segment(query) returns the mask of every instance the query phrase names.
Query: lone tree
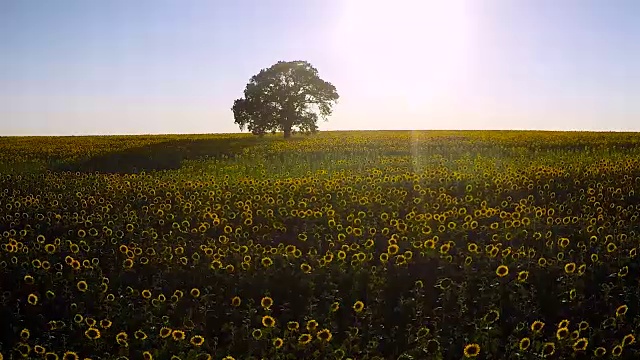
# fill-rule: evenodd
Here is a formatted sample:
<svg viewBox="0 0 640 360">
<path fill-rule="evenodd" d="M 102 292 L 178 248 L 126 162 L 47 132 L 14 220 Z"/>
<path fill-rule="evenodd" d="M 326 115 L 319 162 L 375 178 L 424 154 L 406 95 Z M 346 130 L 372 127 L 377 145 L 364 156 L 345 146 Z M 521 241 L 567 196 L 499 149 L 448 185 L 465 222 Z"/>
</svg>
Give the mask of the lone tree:
<svg viewBox="0 0 640 360">
<path fill-rule="evenodd" d="M 263 135 L 268 132 L 283 131 L 285 138 L 289 138 L 293 131 L 308 133 L 315 133 L 318 129 L 317 123 L 319 118 L 325 120 L 332 112 L 332 107 L 337 101 L 339 96 L 334 85 L 319 78 L 317 69 L 305 61 L 293 61 L 287 62 L 281 61 L 266 69 L 263 69 L 251 78 L 244 91 L 244 97 L 235 100 L 232 109 L 235 121 L 243 131 L 245 127 L 255 135 Z"/>
</svg>

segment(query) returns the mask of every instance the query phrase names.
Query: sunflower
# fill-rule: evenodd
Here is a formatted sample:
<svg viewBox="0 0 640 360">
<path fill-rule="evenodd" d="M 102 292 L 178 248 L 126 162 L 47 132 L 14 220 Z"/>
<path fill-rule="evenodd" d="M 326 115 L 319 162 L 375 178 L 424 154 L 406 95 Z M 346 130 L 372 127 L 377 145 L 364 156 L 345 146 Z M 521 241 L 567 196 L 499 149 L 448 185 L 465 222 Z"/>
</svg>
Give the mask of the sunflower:
<svg viewBox="0 0 640 360">
<path fill-rule="evenodd" d="M 621 344 L 623 347 L 629 345 L 634 344 L 635 342 L 635 336 L 632 334 L 628 334 L 626 335 L 625 335 L 622 341 L 622 344 Z"/>
<path fill-rule="evenodd" d="M 103 329 L 107 329 L 111 327 L 112 323 L 111 321 L 107 319 L 104 319 L 100 321 L 100 325 Z"/>
<path fill-rule="evenodd" d="M 587 349 L 588 343 L 588 339 L 584 338 L 579 338 L 581 339 L 578 339 L 574 342 L 573 347 L 574 351 L 584 351 Z"/>
<path fill-rule="evenodd" d="M 340 303 L 336 301 L 331 304 L 330 309 L 331 312 L 335 312 L 339 310 L 340 304 Z"/>
<path fill-rule="evenodd" d="M 422 327 L 417 331 L 416 336 L 416 338 L 420 339 L 425 337 L 430 333 L 430 329 L 426 327 Z"/>
<path fill-rule="evenodd" d="M 25 343 L 21 343 L 17 345 L 17 350 L 22 356 L 23 357 L 28 357 L 31 351 L 31 347 L 27 344 Z"/>
<path fill-rule="evenodd" d="M 30 335 L 30 331 L 29 330 L 25 328 L 26 329 L 22 329 L 20 333 L 20 338 L 25 341 L 29 339 Z"/>
<path fill-rule="evenodd" d="M 620 357 L 623 351 L 623 347 L 620 345 L 615 345 L 612 350 L 612 355 L 615 357 Z"/>
<path fill-rule="evenodd" d="M 299 323 L 295 321 L 289 321 L 287 324 L 287 326 L 288 330 L 293 331 L 297 331 L 299 328 Z"/>
<path fill-rule="evenodd" d="M 530 338 L 526 337 L 524 338 L 522 338 L 519 342 L 519 349 L 522 351 L 524 351 L 528 349 L 531 344 L 531 342 Z"/>
<path fill-rule="evenodd" d="M 274 327 L 276 323 L 275 319 L 272 317 L 268 315 L 266 315 L 262 317 L 262 325 L 265 327 Z"/>
<path fill-rule="evenodd" d="M 520 271 L 517 276 L 517 280 L 520 282 L 526 282 L 528 278 L 529 274 L 529 272 L 527 271 Z"/>
<path fill-rule="evenodd" d="M 312 319 L 313 320 L 309 320 L 306 325 L 306 329 L 311 332 L 316 330 L 317 326 L 318 328 L 318 323 L 317 321 Z"/>
<path fill-rule="evenodd" d="M 627 276 L 629 271 L 628 266 L 624 266 L 618 271 L 618 275 L 619 277 L 623 277 Z"/>
<path fill-rule="evenodd" d="M 438 340 L 434 339 L 430 339 L 427 343 L 427 344 L 426 348 L 429 353 L 433 353 L 437 352 L 440 348 L 440 344 Z"/>
<path fill-rule="evenodd" d="M 627 312 L 628 308 L 627 305 L 620 305 L 616 310 L 616 316 L 619 317 L 624 316 Z"/>
<path fill-rule="evenodd" d="M 133 267 L 134 263 L 132 259 L 128 258 L 123 261 L 123 268 L 127 269 L 131 269 Z"/>
<path fill-rule="evenodd" d="M 198 298 L 200 295 L 200 290 L 197 288 L 192 288 L 190 291 L 191 296 L 195 298 Z"/>
<path fill-rule="evenodd" d="M 365 306 L 363 302 L 361 301 L 356 301 L 353 306 L 353 308 L 356 313 L 360 313 L 364 308 Z"/>
<path fill-rule="evenodd" d="M 79 357 L 76 352 L 70 351 L 66 351 L 63 355 L 62 360 L 78 360 L 79 358 Z"/>
<path fill-rule="evenodd" d="M 298 337 L 298 341 L 301 345 L 305 345 L 311 342 L 311 341 L 313 337 L 309 334 L 304 333 L 306 334 L 302 334 Z"/>
<path fill-rule="evenodd" d="M 333 352 L 335 360 L 342 360 L 345 356 L 345 352 L 342 348 L 338 348 Z"/>
<path fill-rule="evenodd" d="M 58 360 L 59 358 L 57 354 L 52 352 L 46 352 L 44 356 L 45 360 Z M 1 356 L 0 359 L 1 360 L 2 360 Z"/>
<path fill-rule="evenodd" d="M 571 274 L 575 272 L 576 268 L 576 264 L 573 262 L 569 262 L 571 263 L 567 263 L 564 267 L 564 271 L 568 274 Z"/>
<path fill-rule="evenodd" d="M 49 254 L 53 254 L 56 250 L 56 246 L 53 244 L 46 244 L 44 248 L 47 253 Z"/>
<path fill-rule="evenodd" d="M 265 257 L 261 259 L 261 263 L 265 268 L 269 267 L 273 264 L 273 260 L 269 257 Z"/>
<path fill-rule="evenodd" d="M 153 360 L 153 356 L 150 351 L 144 351 L 142 355 L 143 355 L 143 360 Z"/>
<path fill-rule="evenodd" d="M 560 321 L 558 325 L 558 328 L 568 328 L 570 321 L 566 319 L 564 319 Z"/>
<path fill-rule="evenodd" d="M 227 356 L 226 356 L 221 360 L 235 360 L 235 358 L 229 355 Z"/>
<path fill-rule="evenodd" d="M 141 294 L 143 298 L 147 299 L 151 298 L 152 294 L 150 290 L 145 289 L 145 290 L 142 291 Z"/>
<path fill-rule="evenodd" d="M 97 328 L 91 327 L 85 331 L 85 336 L 90 339 L 93 340 L 99 339 L 101 337 L 101 333 L 100 332 Z"/>
<path fill-rule="evenodd" d="M 589 323 L 586 321 L 581 321 L 578 326 L 579 326 L 579 330 L 583 331 L 588 329 L 589 327 Z"/>
<path fill-rule="evenodd" d="M 500 277 L 504 277 L 504 276 L 508 275 L 509 271 L 508 267 L 505 265 L 500 265 L 496 270 L 496 275 Z"/>
<path fill-rule="evenodd" d="M 327 329 L 322 329 L 322 330 L 318 332 L 317 337 L 319 340 L 327 342 L 331 340 L 332 339 L 332 335 L 330 331 Z"/>
<path fill-rule="evenodd" d="M 555 344 L 552 342 L 548 342 L 544 344 L 542 348 L 542 355 L 545 357 L 552 356 L 555 352 Z"/>
<path fill-rule="evenodd" d="M 490 324 L 495 322 L 500 318 L 500 314 L 499 311 L 495 310 L 491 310 L 486 314 L 484 315 L 483 320 L 488 323 Z"/>
<path fill-rule="evenodd" d="M 172 333 L 172 329 L 171 329 L 167 327 L 162 327 L 160 330 L 159 334 L 161 338 L 165 338 L 169 337 Z"/>
<path fill-rule="evenodd" d="M 305 273 L 309 273 L 313 270 L 312 269 L 310 265 L 306 263 L 302 263 L 300 266 L 300 269 Z"/>
<path fill-rule="evenodd" d="M 474 344 L 467 344 L 464 348 L 463 352 L 465 357 L 469 358 L 478 356 L 480 352 L 480 347 L 478 344 L 472 343 Z"/>
<path fill-rule="evenodd" d="M 205 340 L 204 337 L 203 337 L 199 335 L 195 335 L 190 339 L 190 343 L 195 346 L 197 347 L 202 346 Z"/>
<path fill-rule="evenodd" d="M 176 341 L 180 341 L 185 339 L 185 335 L 184 331 L 180 330 L 173 330 L 171 334 L 173 339 Z"/>
<path fill-rule="evenodd" d="M 116 335 L 116 340 L 127 340 L 128 338 L 128 334 L 126 332 L 122 331 Z"/>
<path fill-rule="evenodd" d="M 542 322 L 537 320 L 532 323 L 531 328 L 532 332 L 537 333 L 539 333 L 543 328 L 545 324 Z"/>
<path fill-rule="evenodd" d="M 147 337 L 146 333 L 141 330 L 137 330 L 134 334 L 134 337 L 138 340 L 143 340 L 147 339 Z"/>
<path fill-rule="evenodd" d="M 283 346 L 284 342 L 282 338 L 274 338 L 272 342 L 273 346 L 277 349 L 279 349 Z"/>
<path fill-rule="evenodd" d="M 36 305 L 38 302 L 38 296 L 32 293 L 28 295 L 27 300 L 30 305 Z"/>
<path fill-rule="evenodd" d="M 601 324 L 602 327 L 606 329 L 607 328 L 614 327 L 616 324 L 616 319 L 613 317 L 608 317 L 610 318 L 606 318 Z"/>
<path fill-rule="evenodd" d="M 75 314 L 73 318 L 74 322 L 78 324 L 82 323 L 84 319 L 82 315 L 80 314 Z M 72 304 L 72 311 L 75 307 L 74 304 Z"/>
<path fill-rule="evenodd" d="M 237 307 L 241 305 L 241 298 L 238 296 L 236 296 L 232 298 L 231 302 L 232 306 Z"/>
<path fill-rule="evenodd" d="M 270 309 L 273 303 L 273 301 L 271 297 L 266 296 L 261 299 L 261 306 L 266 310 Z"/>
<path fill-rule="evenodd" d="M 564 327 L 560 327 L 562 328 L 558 328 L 556 334 L 557 339 L 560 340 L 564 339 L 568 336 L 570 332 L 569 332 L 568 328 Z"/>
<path fill-rule="evenodd" d="M 96 320 L 92 318 L 88 317 L 86 318 L 85 319 L 85 323 L 90 327 L 95 327 L 96 323 Z"/>
<path fill-rule="evenodd" d="M 601 357 L 605 355 L 606 353 L 606 349 L 603 347 L 599 347 L 594 350 L 594 356 L 599 357 Z"/>
</svg>

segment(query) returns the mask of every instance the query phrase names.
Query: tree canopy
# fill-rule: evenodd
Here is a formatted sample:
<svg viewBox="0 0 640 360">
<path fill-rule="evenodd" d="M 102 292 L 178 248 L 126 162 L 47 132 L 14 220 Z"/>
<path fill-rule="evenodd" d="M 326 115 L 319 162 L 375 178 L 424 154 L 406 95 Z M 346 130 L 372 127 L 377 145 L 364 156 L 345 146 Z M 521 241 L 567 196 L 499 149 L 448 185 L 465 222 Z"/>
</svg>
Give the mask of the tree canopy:
<svg viewBox="0 0 640 360">
<path fill-rule="evenodd" d="M 235 100 L 232 109 L 235 121 L 239 126 L 241 130 L 247 129 L 256 135 L 262 135 L 268 132 L 282 131 L 285 138 L 291 137 L 292 131 L 307 133 L 315 133 L 318 129 L 317 123 L 319 119 L 325 120 L 332 112 L 333 105 L 337 103 L 339 96 L 334 85 L 321 79 L 318 75 L 318 70 L 306 61 L 280 61 L 270 67 L 262 70 L 251 78 L 244 91 L 244 97 Z"/>
</svg>

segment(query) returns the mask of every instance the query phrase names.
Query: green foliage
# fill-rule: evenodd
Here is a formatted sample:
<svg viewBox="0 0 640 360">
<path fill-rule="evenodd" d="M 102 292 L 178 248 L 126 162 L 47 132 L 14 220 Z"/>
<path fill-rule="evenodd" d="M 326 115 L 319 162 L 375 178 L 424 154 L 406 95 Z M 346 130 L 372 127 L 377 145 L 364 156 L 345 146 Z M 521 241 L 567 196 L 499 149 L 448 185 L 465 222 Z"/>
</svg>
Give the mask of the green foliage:
<svg viewBox="0 0 640 360">
<path fill-rule="evenodd" d="M 307 62 L 303 61 L 295 61 L 287 62 L 281 61 L 266 69 L 263 69 L 251 78 L 244 91 L 244 97 L 235 100 L 232 109 L 235 120 L 242 130 L 246 128 L 255 135 L 263 135 L 269 132 L 283 131 L 286 138 L 294 131 L 306 133 L 314 133 L 318 130 L 317 123 L 319 119 L 326 119 L 332 112 L 332 107 L 337 101 L 339 97 L 335 87 L 330 83 L 323 80 L 319 77 L 317 69 Z"/>
</svg>

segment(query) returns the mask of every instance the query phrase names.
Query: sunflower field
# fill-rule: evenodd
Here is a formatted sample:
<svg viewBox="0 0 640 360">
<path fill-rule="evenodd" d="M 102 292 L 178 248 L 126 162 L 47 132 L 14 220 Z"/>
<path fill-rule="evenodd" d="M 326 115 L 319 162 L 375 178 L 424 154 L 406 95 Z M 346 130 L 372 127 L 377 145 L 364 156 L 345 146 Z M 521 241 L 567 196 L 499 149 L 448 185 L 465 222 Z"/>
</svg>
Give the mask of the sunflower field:
<svg viewBox="0 0 640 360">
<path fill-rule="evenodd" d="M 632 133 L 465 131 L 375 131 L 367 132 L 329 132 L 283 140 L 276 136 L 202 135 L 0 138 L 0 359 L 217 359 L 548 359 L 639 358 L 640 352 L 635 337 L 640 330 L 640 136 Z"/>
</svg>

